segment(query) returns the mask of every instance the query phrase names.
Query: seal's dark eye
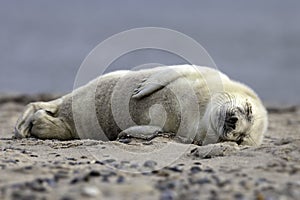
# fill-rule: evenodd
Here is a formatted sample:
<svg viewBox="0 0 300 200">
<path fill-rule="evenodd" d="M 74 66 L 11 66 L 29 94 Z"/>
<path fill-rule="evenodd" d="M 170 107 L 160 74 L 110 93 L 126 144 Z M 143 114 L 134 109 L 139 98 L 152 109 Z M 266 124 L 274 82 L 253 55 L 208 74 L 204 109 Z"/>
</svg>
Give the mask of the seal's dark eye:
<svg viewBox="0 0 300 200">
<path fill-rule="evenodd" d="M 244 141 L 242 137 L 241 139 L 239 139 L 236 143 L 239 145 Z"/>
<path fill-rule="evenodd" d="M 236 123 L 238 120 L 239 119 L 235 116 L 228 116 L 227 118 L 226 116 L 225 123 L 225 127 L 228 128 L 235 129 L 236 127 Z"/>
</svg>

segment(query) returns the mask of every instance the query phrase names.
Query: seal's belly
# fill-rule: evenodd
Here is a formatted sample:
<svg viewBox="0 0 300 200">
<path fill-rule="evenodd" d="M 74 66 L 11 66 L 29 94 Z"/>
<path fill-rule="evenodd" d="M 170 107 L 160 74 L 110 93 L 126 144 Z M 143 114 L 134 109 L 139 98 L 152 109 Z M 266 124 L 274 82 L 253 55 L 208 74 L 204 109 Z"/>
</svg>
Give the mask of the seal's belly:
<svg viewBox="0 0 300 200">
<path fill-rule="evenodd" d="M 162 127 L 164 131 L 169 132 L 177 133 L 180 126 L 182 125 L 185 127 L 180 131 L 183 132 L 188 131 L 189 128 L 196 129 L 199 122 L 199 106 L 198 99 L 193 90 L 187 81 L 178 81 L 171 84 L 167 87 L 161 89 L 148 96 L 138 99 L 132 98 L 133 90 L 145 79 L 152 75 L 156 71 L 151 70 L 147 71 L 143 71 L 129 72 L 120 76 L 116 76 L 104 77 L 99 80 L 96 93 L 96 110 L 99 124 L 109 140 L 115 140 L 120 132 L 132 126 L 143 125 L 153 125 Z"/>
<path fill-rule="evenodd" d="M 137 99 L 131 98 L 133 91 L 143 79 L 148 77 L 155 72 L 152 71 L 146 72 L 138 72 L 129 72 L 120 76 L 113 76 L 103 77 L 99 79 L 95 97 L 96 109 L 99 125 L 109 140 L 115 140 L 120 132 L 132 126 L 143 125 L 155 125 L 163 127 L 164 130 L 168 132 L 177 132 L 178 127 L 181 119 L 180 112 L 180 106 L 175 94 L 168 88 L 164 88 L 152 94 L 141 99 Z"/>
</svg>

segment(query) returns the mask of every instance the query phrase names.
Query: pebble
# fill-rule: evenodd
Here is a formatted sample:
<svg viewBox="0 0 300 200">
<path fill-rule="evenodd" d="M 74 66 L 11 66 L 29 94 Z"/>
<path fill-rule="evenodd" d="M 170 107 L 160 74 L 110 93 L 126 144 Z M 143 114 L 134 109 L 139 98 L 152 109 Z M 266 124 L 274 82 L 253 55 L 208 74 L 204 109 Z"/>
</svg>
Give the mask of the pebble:
<svg viewBox="0 0 300 200">
<path fill-rule="evenodd" d="M 154 143 L 151 141 L 147 141 L 142 143 L 144 145 L 152 145 Z"/>
<path fill-rule="evenodd" d="M 131 163 L 130 168 L 134 168 L 135 169 L 139 167 L 139 165 L 137 164 L 132 164 Z"/>
<path fill-rule="evenodd" d="M 210 168 L 206 169 L 205 168 L 204 172 L 209 173 L 214 173 L 214 170 Z"/>
<path fill-rule="evenodd" d="M 77 160 L 76 158 L 69 157 L 71 158 L 66 158 L 66 160 L 74 161 L 78 161 Z"/>
<path fill-rule="evenodd" d="M 148 160 L 147 162 L 146 160 L 143 166 L 149 168 L 154 168 L 157 164 L 158 163 L 152 160 Z"/>
<path fill-rule="evenodd" d="M 69 177 L 69 172 L 68 171 L 60 170 L 54 175 L 54 178 L 55 180 L 64 179 Z"/>
<path fill-rule="evenodd" d="M 124 176 L 119 176 L 116 181 L 116 182 L 120 184 L 120 183 L 124 183 L 125 181 L 125 180 Z"/>
<path fill-rule="evenodd" d="M 104 165 L 104 163 L 98 160 L 93 160 L 92 161 L 88 162 L 90 161 L 86 162 L 89 164 L 95 164 Z"/>
<path fill-rule="evenodd" d="M 234 198 L 240 200 L 244 199 L 244 195 L 241 193 L 236 193 L 235 195 L 234 193 Z"/>
<path fill-rule="evenodd" d="M 64 196 L 59 200 L 73 200 L 74 198 L 70 196 Z"/>
<path fill-rule="evenodd" d="M 15 199 L 18 200 L 16 199 L 29 200 L 33 200 L 37 199 L 37 196 L 28 192 L 29 191 L 16 190 L 18 191 L 13 191 L 11 195 L 11 199 Z"/>
<path fill-rule="evenodd" d="M 120 142 L 126 144 L 130 143 L 132 140 L 133 139 L 127 138 L 122 138 L 117 140 Z"/>
<path fill-rule="evenodd" d="M 91 197 L 95 197 L 99 195 L 100 193 L 99 189 L 97 187 L 93 186 L 85 186 L 82 190 L 82 195 L 84 196 Z"/>
<path fill-rule="evenodd" d="M 169 190 L 166 190 L 162 192 L 160 198 L 160 200 L 173 200 L 174 198 L 174 193 L 173 192 Z"/>
<path fill-rule="evenodd" d="M 169 180 L 167 181 L 158 181 L 156 185 L 156 188 L 162 191 L 168 190 L 170 189 L 174 189 L 176 186 L 176 181 Z"/>
<path fill-rule="evenodd" d="M 201 179 L 194 180 L 193 183 L 196 184 L 201 184 L 199 185 L 207 184 L 211 183 L 211 180 L 207 178 L 199 178 Z"/>
<path fill-rule="evenodd" d="M 94 177 L 99 177 L 101 175 L 99 171 L 93 170 L 89 172 L 89 176 Z"/>
<path fill-rule="evenodd" d="M 170 176 L 170 173 L 168 171 L 161 169 L 163 170 L 154 170 L 153 169 L 152 174 L 158 175 L 156 176 L 166 177 Z"/>
<path fill-rule="evenodd" d="M 203 164 L 199 162 L 195 162 L 192 164 L 197 165 L 201 165 Z"/>
<path fill-rule="evenodd" d="M 115 159 L 108 159 L 101 161 L 106 164 L 112 163 L 116 161 Z"/>
<path fill-rule="evenodd" d="M 170 170 L 170 171 L 182 173 L 181 172 L 184 170 L 178 166 L 169 166 L 171 167 L 166 167 L 166 169 Z"/>
<path fill-rule="evenodd" d="M 193 168 L 192 166 L 190 170 L 192 174 L 195 174 L 200 172 L 203 170 L 201 168 L 197 166 L 193 166 Z"/>
</svg>

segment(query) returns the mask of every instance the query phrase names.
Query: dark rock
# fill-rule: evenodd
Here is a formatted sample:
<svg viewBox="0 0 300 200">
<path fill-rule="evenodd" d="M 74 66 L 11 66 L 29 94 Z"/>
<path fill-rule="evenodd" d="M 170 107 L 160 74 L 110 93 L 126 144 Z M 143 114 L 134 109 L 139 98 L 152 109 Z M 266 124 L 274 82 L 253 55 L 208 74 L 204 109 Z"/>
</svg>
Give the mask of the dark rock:
<svg viewBox="0 0 300 200">
<path fill-rule="evenodd" d="M 116 181 L 116 182 L 120 184 L 120 183 L 124 183 L 125 181 L 125 180 L 124 176 L 119 176 Z"/>
<path fill-rule="evenodd" d="M 207 178 L 202 178 L 194 180 L 194 182 L 192 183 L 202 185 L 204 184 L 208 184 L 211 183 L 211 180 Z"/>
<path fill-rule="evenodd" d="M 166 181 L 158 181 L 157 185 L 156 183 L 156 188 L 162 191 L 166 190 L 173 189 L 176 187 L 176 182 L 172 180 L 168 180 Z"/>
<path fill-rule="evenodd" d="M 54 176 L 54 178 L 57 182 L 59 179 L 64 179 L 69 177 L 69 172 L 67 171 L 62 170 L 58 171 Z"/>
<path fill-rule="evenodd" d="M 89 176 L 94 177 L 99 177 L 101 175 L 99 171 L 93 170 L 89 172 Z"/>
<path fill-rule="evenodd" d="M 147 162 L 146 160 L 143 166 L 149 168 L 154 168 L 157 164 L 158 163 L 152 160 L 148 160 Z"/>
<path fill-rule="evenodd" d="M 69 157 L 71 158 L 66 158 L 66 160 L 74 161 L 78 161 L 77 160 L 76 158 L 73 158 Z"/>
<path fill-rule="evenodd" d="M 11 199 L 16 200 L 36 200 L 37 198 L 38 197 L 34 194 L 32 194 L 27 191 L 13 191 L 11 195 Z"/>
<path fill-rule="evenodd" d="M 192 166 L 190 170 L 192 174 L 198 173 L 202 171 L 202 169 L 201 168 L 197 166 L 193 166 L 193 168 Z"/>
<path fill-rule="evenodd" d="M 235 193 L 234 196 L 235 199 L 239 200 L 243 200 L 244 199 L 244 195 L 241 193 Z"/>
<path fill-rule="evenodd" d="M 152 145 L 154 143 L 151 141 L 147 141 L 142 143 L 144 145 Z"/>
<path fill-rule="evenodd" d="M 192 164 L 197 165 L 201 165 L 203 164 L 199 162 L 195 162 Z"/>
<path fill-rule="evenodd" d="M 182 169 L 178 166 L 169 166 L 171 167 L 167 167 L 165 168 L 171 171 L 176 172 L 182 173 L 181 172 L 184 170 Z"/>
<path fill-rule="evenodd" d="M 115 159 L 108 159 L 101 161 L 105 164 L 112 163 L 116 161 Z"/>
<path fill-rule="evenodd" d="M 214 170 L 210 168 L 208 168 L 204 170 L 204 172 L 209 173 L 214 173 Z"/>
<path fill-rule="evenodd" d="M 166 190 L 162 192 L 160 196 L 160 200 L 173 200 L 174 198 L 174 193 L 173 192 L 169 190 Z"/>
<path fill-rule="evenodd" d="M 121 138 L 117 140 L 119 141 L 119 142 L 127 144 L 131 142 L 133 140 L 129 138 Z"/>
<path fill-rule="evenodd" d="M 131 168 L 135 169 L 139 167 L 139 165 L 137 164 L 131 164 L 130 167 Z"/>
</svg>

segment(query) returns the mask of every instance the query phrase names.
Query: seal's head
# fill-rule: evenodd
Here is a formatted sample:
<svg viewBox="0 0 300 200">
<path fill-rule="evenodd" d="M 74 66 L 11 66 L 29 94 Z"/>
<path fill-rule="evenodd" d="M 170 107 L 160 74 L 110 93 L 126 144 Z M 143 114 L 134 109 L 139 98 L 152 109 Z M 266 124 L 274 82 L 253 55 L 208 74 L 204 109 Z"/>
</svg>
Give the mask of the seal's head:
<svg viewBox="0 0 300 200">
<path fill-rule="evenodd" d="M 239 145 L 247 145 L 256 146 L 261 144 L 264 134 L 267 128 L 267 113 L 265 109 L 259 100 L 249 97 L 245 97 L 239 94 L 232 94 L 224 93 L 219 95 L 214 103 L 213 109 L 210 116 L 210 125 L 219 142 L 230 141 L 236 142 Z"/>
</svg>

